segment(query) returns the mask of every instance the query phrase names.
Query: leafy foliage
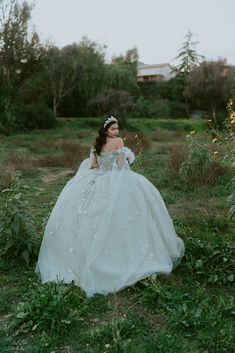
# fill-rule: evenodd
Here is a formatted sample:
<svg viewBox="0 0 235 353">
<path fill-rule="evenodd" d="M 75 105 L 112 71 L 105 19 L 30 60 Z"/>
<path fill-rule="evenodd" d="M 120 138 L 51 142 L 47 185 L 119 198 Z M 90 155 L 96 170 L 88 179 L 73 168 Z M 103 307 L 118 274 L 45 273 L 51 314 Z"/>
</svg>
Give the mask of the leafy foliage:
<svg viewBox="0 0 235 353">
<path fill-rule="evenodd" d="M 219 115 L 218 111 L 224 112 L 223 106 L 224 107 L 234 84 L 233 81 L 233 68 L 228 66 L 226 61 L 221 60 L 211 62 L 204 62 L 198 67 L 193 70 L 189 75 L 187 79 L 186 87 L 185 91 L 185 95 L 191 102 L 194 106 L 200 109 L 203 109 L 212 117 L 214 125 L 221 127 L 222 121 L 224 121 L 226 116 L 224 113 Z"/>
<path fill-rule="evenodd" d="M 194 135 L 195 131 L 192 131 L 187 137 L 187 143 L 188 151 L 186 159 L 182 161 L 179 171 L 179 177 L 186 185 L 191 184 L 195 185 L 202 184 L 212 184 L 216 182 L 218 176 L 226 174 L 229 172 L 229 169 L 224 166 L 220 163 L 215 160 L 212 153 L 208 147 L 208 145 L 199 138 Z"/>
<path fill-rule="evenodd" d="M 234 305 L 232 296 L 225 300 L 222 296 L 210 295 L 202 288 L 192 285 L 191 288 L 186 286 L 172 286 L 161 284 L 158 280 L 151 283 L 147 283 L 146 288 L 142 293 L 142 302 L 154 310 L 163 313 L 168 318 L 168 334 L 175 336 L 176 335 L 189 339 L 191 347 L 197 351 L 206 350 L 209 352 L 232 352 L 233 329 L 232 322 L 234 313 L 233 311 Z"/>
<path fill-rule="evenodd" d="M 185 275 L 190 277 L 190 282 L 193 277 L 195 281 L 199 281 L 206 284 L 211 285 L 215 284 L 218 285 L 230 285 L 234 282 L 233 263 L 233 250 L 232 246 L 228 243 L 226 244 L 222 244 L 218 242 L 210 242 L 200 239 L 188 238 L 186 242 L 186 253 L 183 259 L 182 264 L 180 271 L 181 272 L 185 273 Z"/>
<path fill-rule="evenodd" d="M 189 74 L 192 70 L 194 68 L 197 66 L 203 56 L 198 54 L 196 51 L 196 47 L 198 43 L 199 42 L 193 42 L 192 39 L 193 35 L 191 31 L 187 31 L 189 32 L 185 35 L 185 41 L 179 51 L 179 52 L 178 56 L 174 59 L 180 59 L 180 64 L 174 68 L 173 72 L 174 71 L 179 75 L 185 75 Z"/>
<path fill-rule="evenodd" d="M 15 312 L 14 321 L 14 327 L 18 328 L 19 332 L 29 332 L 37 330 L 42 330 L 48 332 L 62 333 L 63 334 L 68 330 L 73 320 L 71 306 L 68 305 L 68 288 L 62 285 L 54 284 L 55 283 L 41 287 L 35 286 L 28 294 L 24 296 L 23 301 L 18 304 Z"/>
<path fill-rule="evenodd" d="M 211 119 L 208 119 L 209 126 L 213 133 L 215 137 L 212 141 L 219 144 L 226 148 L 226 153 L 223 159 L 223 161 L 231 167 L 234 172 L 235 166 L 235 113 L 233 107 L 233 100 L 230 99 L 227 104 L 227 109 L 228 115 L 224 122 L 224 128 L 222 133 L 217 130 L 214 126 Z M 229 197 L 228 196 L 228 201 L 230 205 L 229 213 L 231 220 L 235 215 L 235 177 L 233 176 L 230 181 L 230 184 L 233 185 L 233 191 Z"/>
<path fill-rule="evenodd" d="M 20 175 L 16 176 L 11 188 L 9 189 L 2 190 L 0 196 L 0 249 L 1 247 L 0 253 L 1 257 L 8 260 L 13 263 L 20 262 L 28 266 L 31 260 L 35 258 L 38 252 L 38 242 L 36 237 L 35 222 L 33 216 L 29 210 L 29 205 L 23 196 L 23 191 L 25 187 L 20 180 Z"/>
<path fill-rule="evenodd" d="M 72 285 L 68 286 L 62 283 L 49 283 L 43 286 L 33 283 L 28 293 L 23 296 L 23 300 L 17 305 L 14 314 L 13 326 L 18 329 L 18 333 L 35 331 L 59 334 L 65 334 L 75 322 L 82 322 L 86 316 L 93 312 L 102 313 L 106 311 L 108 307 L 106 298 L 100 295 L 97 295 L 91 298 L 86 298 L 85 294 L 78 288 Z"/>
<path fill-rule="evenodd" d="M 89 112 L 95 116 L 104 115 L 113 115 L 118 117 L 122 124 L 122 126 L 126 126 L 126 114 L 132 109 L 134 105 L 134 101 L 132 96 L 128 92 L 124 91 L 116 90 L 109 90 L 99 94 L 93 99 L 89 102 L 88 106 Z"/>
</svg>

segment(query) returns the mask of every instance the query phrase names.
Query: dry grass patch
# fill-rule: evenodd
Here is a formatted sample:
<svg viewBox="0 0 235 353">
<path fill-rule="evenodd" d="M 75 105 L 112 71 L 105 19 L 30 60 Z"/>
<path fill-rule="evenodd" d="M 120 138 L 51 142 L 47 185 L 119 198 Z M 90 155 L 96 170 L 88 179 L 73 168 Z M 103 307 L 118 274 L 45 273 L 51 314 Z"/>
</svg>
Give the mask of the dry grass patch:
<svg viewBox="0 0 235 353">
<path fill-rule="evenodd" d="M 69 175 L 73 173 L 74 172 L 70 169 L 71 170 L 66 170 L 57 174 L 54 173 L 50 173 L 42 177 L 42 181 L 45 183 L 50 183 L 55 181 L 62 177 Z"/>
<path fill-rule="evenodd" d="M 14 169 L 3 167 L 5 166 L 0 165 L 0 192 L 5 189 L 11 188 L 12 184 L 13 186 L 14 178 Z"/>
<path fill-rule="evenodd" d="M 177 139 L 182 140 L 182 139 L 185 135 L 185 133 L 181 131 L 176 131 L 168 130 L 156 129 L 150 136 L 151 140 L 159 142 L 169 141 L 171 139 Z"/>
<path fill-rule="evenodd" d="M 216 217 L 216 215 L 224 216 L 226 219 L 227 212 L 227 208 L 221 207 L 221 200 L 217 198 L 200 198 L 202 199 L 195 200 L 181 199 L 177 201 L 173 204 L 170 204 L 169 207 L 170 213 L 182 219 L 186 220 L 192 217 L 199 219 L 202 217 L 206 217 L 210 218 Z"/>
<path fill-rule="evenodd" d="M 186 146 L 181 144 L 182 145 L 175 145 L 171 146 L 170 151 L 171 151 L 171 155 L 168 162 L 168 170 L 169 176 L 175 178 L 173 177 L 178 176 L 181 165 L 182 164 L 185 159 L 186 161 L 187 155 Z"/>
<path fill-rule="evenodd" d="M 39 140 L 39 141 L 34 144 L 34 145 L 30 147 L 30 151 L 34 153 L 46 152 L 47 151 L 55 146 L 55 141 L 49 140 Z"/>
<path fill-rule="evenodd" d="M 88 148 L 76 142 L 74 142 L 66 140 L 60 140 L 55 143 L 64 152 L 56 155 L 50 155 L 40 158 L 37 162 L 37 166 L 42 167 L 61 167 L 68 168 L 77 169 L 81 162 L 84 158 L 88 157 L 89 151 L 88 153 Z"/>
<path fill-rule="evenodd" d="M 136 155 L 142 150 L 147 150 L 151 148 L 151 143 L 150 139 L 147 138 L 145 134 L 140 133 L 136 134 L 137 133 L 126 131 L 128 130 L 123 130 L 121 135 L 122 135 L 123 138 L 126 146 L 130 148 Z"/>
<path fill-rule="evenodd" d="M 12 152 L 7 155 L 8 164 L 10 167 L 10 169 L 21 171 L 31 170 L 35 169 L 36 161 L 36 159 L 32 157 L 29 153 L 25 152 Z"/>
</svg>

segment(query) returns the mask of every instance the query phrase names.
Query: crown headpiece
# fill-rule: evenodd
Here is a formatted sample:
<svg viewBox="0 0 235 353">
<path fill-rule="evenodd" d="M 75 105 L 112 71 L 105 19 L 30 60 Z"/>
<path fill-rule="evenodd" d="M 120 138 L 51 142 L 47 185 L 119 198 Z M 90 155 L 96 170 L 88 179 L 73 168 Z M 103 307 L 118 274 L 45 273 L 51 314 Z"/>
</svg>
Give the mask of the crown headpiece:
<svg viewBox="0 0 235 353">
<path fill-rule="evenodd" d="M 111 122 L 118 122 L 116 118 L 112 116 L 111 116 L 105 120 L 103 127 L 105 128 L 107 124 L 109 124 Z"/>
</svg>

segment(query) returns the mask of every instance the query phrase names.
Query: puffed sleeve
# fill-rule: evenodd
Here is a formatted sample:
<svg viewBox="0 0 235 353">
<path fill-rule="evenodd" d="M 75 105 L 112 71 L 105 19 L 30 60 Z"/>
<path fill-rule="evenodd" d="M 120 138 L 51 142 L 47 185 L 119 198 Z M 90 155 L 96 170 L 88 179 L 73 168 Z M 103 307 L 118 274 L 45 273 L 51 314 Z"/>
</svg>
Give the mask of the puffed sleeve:
<svg viewBox="0 0 235 353">
<path fill-rule="evenodd" d="M 127 147 L 125 147 L 125 154 L 129 164 L 132 164 L 135 160 L 135 155 L 131 149 Z"/>
<path fill-rule="evenodd" d="M 93 146 L 90 150 L 90 168 L 98 168 L 98 162 L 97 157 L 95 152 L 96 152 L 95 148 Z"/>
</svg>

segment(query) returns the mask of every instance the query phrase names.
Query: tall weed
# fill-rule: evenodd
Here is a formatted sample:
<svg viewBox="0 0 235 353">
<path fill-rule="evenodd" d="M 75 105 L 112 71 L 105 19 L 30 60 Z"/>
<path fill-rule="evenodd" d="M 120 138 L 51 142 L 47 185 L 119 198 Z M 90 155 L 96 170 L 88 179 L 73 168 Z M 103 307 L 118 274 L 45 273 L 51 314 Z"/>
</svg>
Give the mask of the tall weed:
<svg viewBox="0 0 235 353">
<path fill-rule="evenodd" d="M 33 216 L 30 211 L 28 202 L 24 198 L 23 191 L 27 188 L 23 185 L 19 174 L 16 174 L 14 182 L 11 187 L 12 188 L 2 190 L 0 194 L 0 256 L 12 263 L 20 262 L 29 265 L 30 261 L 35 258 L 38 252 L 38 241 L 36 236 L 35 221 Z"/>
</svg>

